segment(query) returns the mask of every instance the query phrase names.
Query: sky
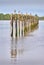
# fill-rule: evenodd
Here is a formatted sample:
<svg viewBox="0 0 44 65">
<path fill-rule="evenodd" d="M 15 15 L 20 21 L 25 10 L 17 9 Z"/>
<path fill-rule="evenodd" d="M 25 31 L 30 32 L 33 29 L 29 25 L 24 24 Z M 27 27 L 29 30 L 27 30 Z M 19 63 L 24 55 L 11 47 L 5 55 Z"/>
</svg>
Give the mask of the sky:
<svg viewBox="0 0 44 65">
<path fill-rule="evenodd" d="M 16 10 L 17 14 L 19 10 L 21 13 L 26 13 L 26 12 L 30 14 L 31 13 L 33 15 L 37 14 L 39 16 L 44 16 L 44 0 L 0 0 L 0 13 L 14 13 L 14 10 Z"/>
</svg>

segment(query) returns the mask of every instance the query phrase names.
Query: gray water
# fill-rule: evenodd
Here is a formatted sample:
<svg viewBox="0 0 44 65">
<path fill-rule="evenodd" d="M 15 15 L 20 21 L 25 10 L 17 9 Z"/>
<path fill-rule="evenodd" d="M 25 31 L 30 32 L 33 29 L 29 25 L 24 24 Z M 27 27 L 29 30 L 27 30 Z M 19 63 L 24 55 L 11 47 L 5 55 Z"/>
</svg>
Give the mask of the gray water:
<svg viewBox="0 0 44 65">
<path fill-rule="evenodd" d="M 26 37 L 24 37 L 20 39 L 12 39 L 10 35 L 11 34 L 11 30 L 10 21 L 3 20 L 5 21 L 0 20 L 0 65 L 28 65 L 26 64 L 31 65 L 44 65 L 44 21 L 39 21 L 39 25 L 38 29 L 37 29 L 32 32 Z M 11 54 L 12 50 L 12 48 L 13 49 L 15 53 L 14 56 L 13 58 L 13 55 Z"/>
</svg>

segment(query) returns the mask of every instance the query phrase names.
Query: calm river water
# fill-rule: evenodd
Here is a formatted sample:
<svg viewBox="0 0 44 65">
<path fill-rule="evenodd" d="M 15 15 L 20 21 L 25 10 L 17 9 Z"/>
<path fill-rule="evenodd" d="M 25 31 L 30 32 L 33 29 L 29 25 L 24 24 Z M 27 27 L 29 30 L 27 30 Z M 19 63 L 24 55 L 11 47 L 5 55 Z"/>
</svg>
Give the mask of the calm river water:
<svg viewBox="0 0 44 65">
<path fill-rule="evenodd" d="M 0 20 L 0 65 L 28 65 L 26 64 L 31 65 L 44 65 L 44 21 L 39 21 L 39 25 L 38 29 L 37 29 L 29 34 L 27 37 L 24 37 L 20 39 L 12 39 L 10 35 L 11 34 L 11 30 L 10 21 L 3 20 L 5 21 Z M 12 55 L 13 50 L 14 52 Z"/>
</svg>

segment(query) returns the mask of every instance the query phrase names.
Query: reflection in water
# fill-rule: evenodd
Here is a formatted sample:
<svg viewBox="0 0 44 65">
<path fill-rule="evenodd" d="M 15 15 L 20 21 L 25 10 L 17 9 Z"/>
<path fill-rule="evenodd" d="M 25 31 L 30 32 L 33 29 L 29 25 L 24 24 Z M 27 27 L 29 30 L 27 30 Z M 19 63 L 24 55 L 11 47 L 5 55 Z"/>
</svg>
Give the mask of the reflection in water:
<svg viewBox="0 0 44 65">
<path fill-rule="evenodd" d="M 16 63 L 18 59 L 20 59 L 24 54 L 26 49 L 25 45 L 26 47 L 25 42 L 25 37 L 19 38 L 20 39 L 16 38 L 14 39 L 12 36 L 11 41 L 11 54 L 10 52 L 11 56 L 11 61 L 12 63 Z M 31 31 L 32 32 L 38 29 L 38 25 L 37 25 L 32 29 L 31 29 L 30 33 Z M 29 37 L 30 35 L 30 34 L 29 32 Z M 24 49 L 25 47 L 25 51 Z"/>
<path fill-rule="evenodd" d="M 27 36 L 32 36 L 33 37 L 35 35 L 31 34 L 30 33 L 35 31 L 35 30 L 39 29 L 39 25 L 38 23 L 35 27 L 29 30 L 29 33 Z"/>
<path fill-rule="evenodd" d="M 18 54 L 19 56 L 23 54 L 24 52 L 24 43 L 23 39 L 24 38 L 20 39 L 20 43 L 18 40 L 18 48 L 17 46 L 18 50 L 17 48 Z"/>
<path fill-rule="evenodd" d="M 6 65 L 7 63 L 8 65 L 25 65 L 25 64 L 29 64 L 29 65 L 35 65 L 40 62 L 40 61 L 41 65 L 44 65 L 44 64 L 41 63 L 44 63 L 44 21 L 41 21 L 39 22 L 39 28 L 37 28 L 34 30 L 34 32 L 31 33 L 29 33 L 29 35 L 27 37 L 23 37 L 22 39 L 16 39 L 16 40 L 12 38 L 10 38 L 10 24 L 9 21 L 0 21 L 0 65 Z M 36 29 L 38 29 L 37 31 Z M 16 63 L 16 64 L 13 63 Z M 12 51 L 10 52 L 10 51 Z M 10 57 L 10 56 L 12 56 Z M 3 63 L 1 64 L 1 63 Z M 6 34 L 5 33 L 6 33 Z M 10 44 L 11 44 L 11 45 Z M 14 52 L 14 53 L 13 53 Z M 42 61 L 43 61 L 43 62 Z M 4 63 L 4 64 L 3 64 Z M 22 63 L 22 64 L 21 63 Z M 38 65 L 39 65 L 39 64 Z"/>
<path fill-rule="evenodd" d="M 31 28 L 31 32 L 32 32 L 38 29 L 39 28 L 39 24 L 38 23 L 35 27 Z"/>
<path fill-rule="evenodd" d="M 12 36 L 11 41 L 11 58 L 15 58 L 14 59 L 19 57 L 19 56 L 23 54 L 24 50 L 24 42 L 22 41 L 24 41 L 22 37 L 21 39 L 15 38 L 15 40 Z M 37 29 L 38 29 L 38 25 L 35 25 L 37 26 L 32 29 L 31 28 L 31 32 Z M 30 36 L 30 35 L 29 34 L 29 36 Z"/>
<path fill-rule="evenodd" d="M 17 54 L 17 39 L 14 40 L 12 37 L 11 44 L 11 58 L 16 58 Z"/>
<path fill-rule="evenodd" d="M 24 49 L 23 45 L 24 45 L 23 39 L 24 38 L 20 39 L 15 38 L 17 39 L 11 38 L 11 58 L 17 59 L 15 58 L 19 57 L 22 53 L 23 55 Z"/>
</svg>

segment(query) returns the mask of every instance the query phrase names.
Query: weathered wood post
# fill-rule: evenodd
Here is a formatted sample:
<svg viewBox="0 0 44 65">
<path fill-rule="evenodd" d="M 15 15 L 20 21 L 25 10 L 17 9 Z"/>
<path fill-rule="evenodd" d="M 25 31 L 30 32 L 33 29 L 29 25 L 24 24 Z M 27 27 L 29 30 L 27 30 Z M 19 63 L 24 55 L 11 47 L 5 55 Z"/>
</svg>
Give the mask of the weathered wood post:
<svg viewBox="0 0 44 65">
<path fill-rule="evenodd" d="M 26 23 L 27 33 L 28 31 L 28 19 L 27 18 L 28 14 L 26 12 Z"/>
<path fill-rule="evenodd" d="M 17 39 L 17 17 L 16 10 L 14 10 L 15 16 L 15 36 Z"/>
<path fill-rule="evenodd" d="M 11 27 L 11 37 L 13 37 L 13 13 L 11 16 L 11 23 L 10 21 Z"/>
<path fill-rule="evenodd" d="M 15 33 L 16 35 L 16 29 L 15 25 L 15 21 L 14 19 L 13 26 L 13 38 L 16 38 Z"/>
<path fill-rule="evenodd" d="M 24 25 L 23 14 L 22 15 L 22 37 L 24 37 Z"/>
<path fill-rule="evenodd" d="M 16 17 L 15 23 L 16 31 L 16 35 L 15 35 L 17 38 L 17 19 Z"/>
<path fill-rule="evenodd" d="M 32 30 L 32 16 L 30 12 L 30 18 L 31 28 L 31 32 Z"/>
<path fill-rule="evenodd" d="M 23 14 L 19 13 L 19 35 L 21 39 L 22 35 L 22 22 L 23 24 L 22 19 L 22 15 Z"/>
<path fill-rule="evenodd" d="M 18 39 L 20 36 L 20 11 L 18 11 L 18 27 L 17 25 L 18 29 Z"/>
<path fill-rule="evenodd" d="M 24 37 L 24 19 L 22 22 L 22 37 Z"/>
</svg>

